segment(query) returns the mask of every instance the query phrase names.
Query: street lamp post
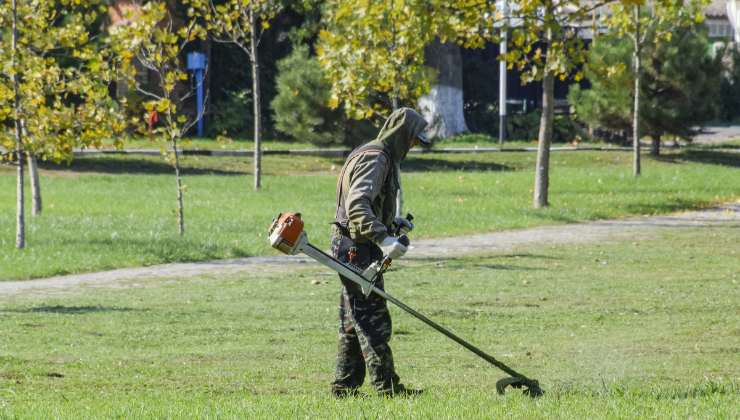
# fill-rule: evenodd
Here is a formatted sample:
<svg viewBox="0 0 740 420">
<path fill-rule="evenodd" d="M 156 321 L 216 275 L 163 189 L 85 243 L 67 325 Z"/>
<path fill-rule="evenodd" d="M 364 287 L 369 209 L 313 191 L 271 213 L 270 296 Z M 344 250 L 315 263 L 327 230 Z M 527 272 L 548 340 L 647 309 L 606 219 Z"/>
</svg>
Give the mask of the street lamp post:
<svg viewBox="0 0 740 420">
<path fill-rule="evenodd" d="M 507 52 L 507 42 L 508 30 L 506 22 L 501 28 L 500 54 L 501 58 L 499 62 L 499 143 L 502 145 L 506 138 L 507 102 L 507 66 L 505 56 Z M 508 10 L 508 0 L 502 0 L 502 5 L 504 20 L 507 20 Z"/>
<path fill-rule="evenodd" d="M 734 30 L 734 39 L 735 43 L 740 43 L 740 1 L 736 0 L 729 0 L 726 4 L 728 18 Z"/>
</svg>

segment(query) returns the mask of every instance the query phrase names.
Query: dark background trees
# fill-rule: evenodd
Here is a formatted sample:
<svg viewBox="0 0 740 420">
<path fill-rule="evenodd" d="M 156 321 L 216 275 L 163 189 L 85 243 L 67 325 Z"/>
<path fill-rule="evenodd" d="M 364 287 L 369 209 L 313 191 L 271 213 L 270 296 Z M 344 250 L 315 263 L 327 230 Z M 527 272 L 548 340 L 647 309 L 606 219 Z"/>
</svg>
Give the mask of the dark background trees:
<svg viewBox="0 0 740 420">
<path fill-rule="evenodd" d="M 260 45 L 260 76 L 264 138 L 311 141 L 317 144 L 351 144 L 368 131 L 351 127 L 343 131 L 326 126 L 334 117 L 317 107 L 305 108 L 306 103 L 317 103 L 326 99 L 326 84 L 317 85 L 315 79 L 296 77 L 297 74 L 316 74 L 314 59 L 319 32 L 323 26 L 321 18 L 325 1 L 308 0 L 301 2 L 286 2 L 281 12 L 271 20 L 269 29 L 264 32 Z M 202 50 L 210 49 L 210 86 L 208 110 L 206 117 L 207 136 L 212 137 L 225 134 L 235 138 L 248 138 L 253 128 L 251 92 L 252 78 L 249 66 L 234 45 L 213 43 L 208 45 L 203 43 Z M 572 116 L 568 115 L 567 93 L 570 86 L 577 85 L 582 95 L 592 82 L 594 92 L 605 88 L 601 95 L 580 96 L 576 102 L 573 95 L 570 102 L 582 124 L 605 128 L 610 134 L 626 130 L 624 115 L 614 112 L 625 107 L 618 103 L 629 98 L 629 87 L 616 84 L 626 76 L 613 73 L 614 67 L 591 71 L 583 81 L 577 83 L 571 78 L 554 80 L 556 112 L 553 141 L 570 141 L 585 132 L 576 129 Z M 497 44 L 488 41 L 483 48 L 461 48 L 463 103 L 464 121 L 471 132 L 494 136 L 498 129 L 498 93 Z M 520 71 L 513 67 L 508 73 L 510 119 L 507 127 L 512 139 L 531 140 L 537 136 L 539 112 L 542 95 L 542 83 L 536 81 L 522 85 Z M 724 52 L 724 62 L 705 63 L 708 67 L 696 70 L 704 73 L 704 78 L 717 77 L 717 72 L 713 66 L 724 69 L 723 87 L 715 104 L 707 107 L 719 108 L 719 117 L 726 121 L 735 118 L 740 108 L 740 103 L 732 93 L 740 88 L 740 70 L 730 65 L 734 53 L 731 49 Z M 297 119 L 307 123 L 317 117 L 311 113 L 322 113 L 322 123 L 292 131 L 278 130 L 277 121 L 286 122 L 301 109 L 308 113 Z M 664 76 L 655 80 L 663 84 L 673 77 L 681 77 L 680 70 L 670 61 L 656 71 Z M 280 80 L 291 82 L 282 91 L 293 90 L 312 97 L 296 99 L 293 108 L 287 93 L 278 101 Z M 675 110 L 672 115 L 659 113 L 657 108 L 649 106 L 643 110 L 654 109 L 655 118 L 664 118 L 671 127 L 676 119 L 689 122 L 699 121 L 680 118 L 681 110 Z M 296 49 L 305 51 L 302 59 L 281 69 L 278 64 Z M 678 133 L 672 127 L 645 133 L 651 136 L 679 135 L 690 136 L 689 130 Z M 672 99 L 680 104 L 680 99 L 660 85 L 651 88 L 662 92 L 663 100 Z M 702 36 L 693 25 L 684 35 L 687 40 Z M 613 58 L 629 69 L 631 57 L 623 54 Z M 611 80 L 589 80 L 600 76 L 599 71 L 610 71 Z M 703 108 L 699 120 L 706 121 L 711 111 Z M 289 72 L 293 75 L 280 78 L 281 72 Z M 686 44 L 684 48 L 693 48 L 700 44 Z M 297 69 L 296 65 L 305 65 L 307 69 Z"/>
</svg>

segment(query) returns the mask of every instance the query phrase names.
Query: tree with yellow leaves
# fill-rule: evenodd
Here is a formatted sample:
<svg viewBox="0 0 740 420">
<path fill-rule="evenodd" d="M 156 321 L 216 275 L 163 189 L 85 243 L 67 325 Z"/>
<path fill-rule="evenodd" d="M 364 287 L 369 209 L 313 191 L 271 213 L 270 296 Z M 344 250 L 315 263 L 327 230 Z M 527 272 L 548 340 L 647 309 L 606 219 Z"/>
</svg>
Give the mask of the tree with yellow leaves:
<svg viewBox="0 0 740 420">
<path fill-rule="evenodd" d="M 0 70 L 0 146 L 12 152 L 8 157 L 17 163 L 17 181 L 16 248 L 24 248 L 26 244 L 24 194 L 24 158 L 32 161 L 35 157 L 57 161 L 72 160 L 74 147 L 94 147 L 124 128 L 124 122 L 117 105 L 108 95 L 108 86 L 113 77 L 115 64 L 104 37 L 90 34 L 90 29 L 106 11 L 102 1 L 56 0 L 14 0 L 0 4 L 0 22 L 2 42 L 0 46 L 0 60 L 3 64 Z"/>
<path fill-rule="evenodd" d="M 419 98 L 430 90 L 431 85 L 436 77 L 425 65 L 425 49 L 436 41 L 456 43 L 467 48 L 482 47 L 491 35 L 491 30 L 498 15 L 493 2 L 482 0 L 467 0 L 452 2 L 444 0 L 388 0 L 378 1 L 356 0 L 330 0 L 325 3 L 323 20 L 326 27 L 320 34 L 320 42 L 317 49 L 319 59 L 327 77 L 333 83 L 329 104 L 333 107 L 343 106 L 349 117 L 357 119 L 375 118 L 381 120 L 402 103 L 414 106 Z"/>
</svg>

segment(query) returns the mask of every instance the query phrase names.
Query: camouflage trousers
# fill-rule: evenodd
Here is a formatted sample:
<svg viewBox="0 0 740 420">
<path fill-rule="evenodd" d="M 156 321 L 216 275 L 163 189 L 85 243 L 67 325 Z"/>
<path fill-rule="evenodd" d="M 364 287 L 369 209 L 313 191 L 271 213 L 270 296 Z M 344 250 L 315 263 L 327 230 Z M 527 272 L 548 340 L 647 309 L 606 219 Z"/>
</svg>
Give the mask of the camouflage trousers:
<svg viewBox="0 0 740 420">
<path fill-rule="evenodd" d="M 332 389 L 335 394 L 352 393 L 363 384 L 367 371 L 373 386 L 380 394 L 393 394 L 399 383 L 399 378 L 395 372 L 392 353 L 389 344 L 392 331 L 392 323 L 385 299 L 373 294 L 365 298 L 360 287 L 347 278 L 339 276 L 343 285 L 339 304 L 339 336 L 337 362 Z M 381 251 L 375 244 L 356 244 L 348 238 L 341 235 L 335 235 L 332 244 L 332 255 L 344 263 L 349 261 L 348 252 L 352 246 L 356 248 L 356 256 L 352 263 L 362 270 L 383 256 Z M 383 289 L 383 282 L 381 278 L 375 286 Z"/>
</svg>

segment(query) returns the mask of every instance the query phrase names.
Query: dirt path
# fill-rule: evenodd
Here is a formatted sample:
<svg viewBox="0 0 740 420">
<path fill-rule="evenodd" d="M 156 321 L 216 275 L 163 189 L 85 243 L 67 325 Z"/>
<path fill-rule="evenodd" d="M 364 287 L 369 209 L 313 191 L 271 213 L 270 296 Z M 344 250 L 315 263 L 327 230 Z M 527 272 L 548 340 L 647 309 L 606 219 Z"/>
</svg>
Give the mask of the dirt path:
<svg viewBox="0 0 740 420">
<path fill-rule="evenodd" d="M 663 216 L 639 217 L 616 220 L 608 220 L 576 224 L 539 227 L 528 229 L 440 239 L 415 241 L 405 259 L 449 258 L 492 252 L 510 251 L 519 246 L 536 244 L 583 243 L 630 237 L 634 238 L 649 236 L 662 229 L 709 226 L 723 226 L 740 229 L 740 202 L 706 210 L 680 213 Z M 275 256 L 271 257 L 259 257 L 192 263 L 178 263 L 84 274 L 53 277 L 39 280 L 0 282 L 0 296 L 39 291 L 64 290 L 82 285 L 104 286 L 125 280 L 179 278 L 210 274 L 231 274 L 243 272 L 263 272 L 285 270 L 285 264 L 314 264 L 306 257 Z"/>
</svg>

